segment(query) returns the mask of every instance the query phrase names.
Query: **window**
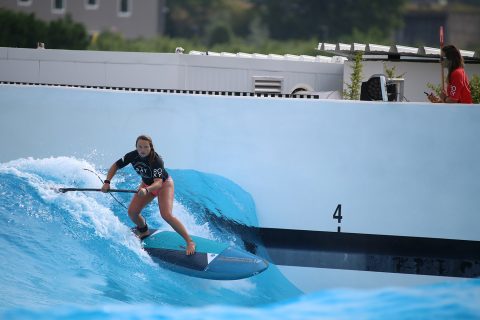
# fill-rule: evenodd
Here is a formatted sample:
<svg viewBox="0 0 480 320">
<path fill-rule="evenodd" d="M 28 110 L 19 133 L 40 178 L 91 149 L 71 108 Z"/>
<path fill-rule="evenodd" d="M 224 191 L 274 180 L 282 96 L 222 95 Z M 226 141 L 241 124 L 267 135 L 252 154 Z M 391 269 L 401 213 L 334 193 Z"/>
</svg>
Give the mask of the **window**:
<svg viewBox="0 0 480 320">
<path fill-rule="evenodd" d="M 32 2 L 32 0 L 17 0 L 17 5 L 20 6 L 31 6 Z"/>
<path fill-rule="evenodd" d="M 99 6 L 99 0 L 85 0 L 85 8 L 88 10 L 97 10 Z"/>
<path fill-rule="evenodd" d="M 52 0 L 52 12 L 55 14 L 64 14 L 66 10 L 66 0 Z"/>
<path fill-rule="evenodd" d="M 132 1 L 130 0 L 118 0 L 118 16 L 121 17 L 127 17 L 131 16 L 132 12 Z"/>
</svg>

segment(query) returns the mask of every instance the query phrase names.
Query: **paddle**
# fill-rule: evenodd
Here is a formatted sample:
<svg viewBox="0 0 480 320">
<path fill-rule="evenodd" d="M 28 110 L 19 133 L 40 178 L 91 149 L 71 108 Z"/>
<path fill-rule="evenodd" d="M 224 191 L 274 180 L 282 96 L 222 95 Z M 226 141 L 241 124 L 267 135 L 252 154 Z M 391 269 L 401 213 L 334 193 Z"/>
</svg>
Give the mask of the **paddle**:
<svg viewBox="0 0 480 320">
<path fill-rule="evenodd" d="M 445 92 L 445 81 L 443 60 L 443 52 L 442 50 L 444 46 L 444 31 L 443 26 L 440 26 L 439 34 L 440 38 L 440 59 L 441 77 L 441 83 L 442 93 Z"/>
<path fill-rule="evenodd" d="M 101 192 L 102 190 L 98 188 L 59 188 L 58 191 L 63 193 L 71 191 L 86 191 L 97 192 Z M 121 193 L 136 193 L 139 191 L 138 190 L 118 189 L 110 189 L 106 192 L 108 193 L 112 193 L 114 192 Z"/>
<path fill-rule="evenodd" d="M 97 177 L 103 185 L 104 180 L 99 176 L 99 174 L 92 170 L 87 168 L 82 169 L 92 173 L 97 176 Z M 123 207 L 128 210 L 128 208 L 112 194 L 110 192 L 110 196 L 118 203 Z"/>
</svg>

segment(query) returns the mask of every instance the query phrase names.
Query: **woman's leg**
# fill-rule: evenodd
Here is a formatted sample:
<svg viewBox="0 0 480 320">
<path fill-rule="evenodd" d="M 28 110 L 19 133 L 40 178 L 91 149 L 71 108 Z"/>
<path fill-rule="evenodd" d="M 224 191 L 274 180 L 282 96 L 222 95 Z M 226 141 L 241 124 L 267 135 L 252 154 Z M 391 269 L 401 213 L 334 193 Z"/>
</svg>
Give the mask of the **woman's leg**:
<svg viewBox="0 0 480 320">
<path fill-rule="evenodd" d="M 146 226 L 146 222 L 144 218 L 141 214 L 141 212 L 146 205 L 153 200 L 154 196 L 150 194 L 147 195 L 141 198 L 138 194 L 134 194 L 133 198 L 129 206 L 128 210 L 128 214 L 131 220 L 136 224 L 138 228 L 142 228 Z"/>
<path fill-rule="evenodd" d="M 159 193 L 158 198 L 160 213 L 163 219 L 178 233 L 184 238 L 187 244 L 187 248 L 186 251 L 187 255 L 193 254 L 195 251 L 195 245 L 184 226 L 173 214 L 174 187 L 173 179 L 170 178 L 164 181 Z"/>
</svg>

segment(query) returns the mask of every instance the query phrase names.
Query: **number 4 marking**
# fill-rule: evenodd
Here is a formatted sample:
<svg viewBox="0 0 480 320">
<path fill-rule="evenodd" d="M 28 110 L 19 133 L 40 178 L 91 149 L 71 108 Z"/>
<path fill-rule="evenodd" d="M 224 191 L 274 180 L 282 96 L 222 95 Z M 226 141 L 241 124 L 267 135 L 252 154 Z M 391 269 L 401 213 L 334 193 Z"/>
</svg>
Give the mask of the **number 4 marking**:
<svg viewBox="0 0 480 320">
<path fill-rule="evenodd" d="M 338 223 L 341 223 L 342 218 L 341 209 L 341 204 L 338 204 L 335 211 L 333 215 L 333 219 L 337 219 Z"/>
</svg>

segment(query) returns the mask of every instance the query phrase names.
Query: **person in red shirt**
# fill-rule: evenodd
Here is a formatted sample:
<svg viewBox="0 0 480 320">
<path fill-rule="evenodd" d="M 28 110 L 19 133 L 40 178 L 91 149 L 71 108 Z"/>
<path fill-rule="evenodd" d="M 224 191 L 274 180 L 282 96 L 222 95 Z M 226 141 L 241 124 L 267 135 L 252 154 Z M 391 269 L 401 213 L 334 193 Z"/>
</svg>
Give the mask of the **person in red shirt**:
<svg viewBox="0 0 480 320">
<path fill-rule="evenodd" d="M 449 45 L 442 48 L 442 51 L 445 58 L 443 61 L 444 66 L 448 68 L 448 76 L 447 78 L 448 82 L 447 91 L 442 90 L 440 97 L 438 97 L 432 94 L 428 95 L 428 99 L 432 102 L 437 103 L 457 103 L 472 104 L 472 98 L 468 78 L 464 69 L 464 61 L 458 49 L 454 45 Z"/>
</svg>

